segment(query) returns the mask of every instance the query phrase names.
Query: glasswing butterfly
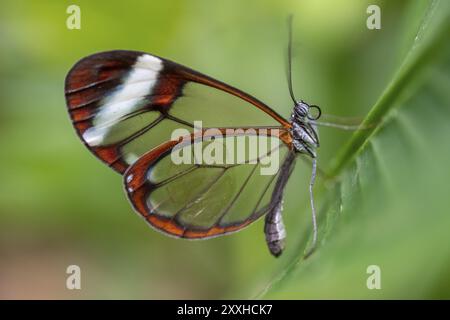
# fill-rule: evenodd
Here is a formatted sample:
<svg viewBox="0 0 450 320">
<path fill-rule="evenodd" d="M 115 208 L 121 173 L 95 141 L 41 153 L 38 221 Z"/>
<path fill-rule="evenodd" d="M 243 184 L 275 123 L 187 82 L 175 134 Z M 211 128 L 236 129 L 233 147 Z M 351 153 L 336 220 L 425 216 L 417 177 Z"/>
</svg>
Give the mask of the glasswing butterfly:
<svg viewBox="0 0 450 320">
<path fill-rule="evenodd" d="M 205 239 L 237 231 L 265 215 L 265 235 L 270 252 L 277 257 L 283 252 L 286 234 L 282 218 L 283 193 L 298 155 L 308 155 L 312 160 L 312 174 L 309 188 L 313 221 L 313 248 L 317 238 L 317 228 L 313 197 L 313 189 L 316 173 L 316 149 L 319 145 L 317 125 L 337 125 L 317 122 L 322 113 L 319 107 L 296 99 L 292 90 L 291 67 L 291 30 L 290 26 L 288 53 L 288 82 L 290 95 L 295 105 L 288 121 L 264 103 L 241 90 L 169 60 L 147 53 L 121 50 L 97 53 L 83 58 L 73 66 L 66 77 L 65 94 L 70 117 L 80 139 L 93 154 L 114 170 L 123 175 L 126 193 L 134 209 L 154 228 L 168 235 L 190 239 Z M 207 132 L 209 128 L 217 128 L 219 134 L 231 129 L 247 128 L 250 123 L 255 134 L 275 142 L 276 148 L 257 155 L 256 159 L 235 164 L 210 165 L 198 163 L 174 164 L 170 156 L 175 150 L 191 145 L 207 145 L 212 141 L 224 138 Z M 283 161 L 274 175 L 262 175 L 257 173 L 263 162 L 275 149 L 282 155 Z M 171 138 L 171 131 L 181 127 L 190 132 L 183 137 Z M 197 133 L 193 123 L 201 119 L 206 126 Z M 245 131 L 238 131 L 231 136 L 251 136 Z"/>
</svg>

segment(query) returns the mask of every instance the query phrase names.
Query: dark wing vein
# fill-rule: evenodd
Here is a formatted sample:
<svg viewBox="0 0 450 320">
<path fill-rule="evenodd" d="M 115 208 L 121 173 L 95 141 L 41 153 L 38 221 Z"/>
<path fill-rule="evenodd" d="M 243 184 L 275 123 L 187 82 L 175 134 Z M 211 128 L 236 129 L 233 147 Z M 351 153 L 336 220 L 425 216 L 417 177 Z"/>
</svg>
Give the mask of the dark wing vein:
<svg viewBox="0 0 450 320">
<path fill-rule="evenodd" d="M 177 117 L 173 116 L 166 112 L 165 117 L 168 119 L 178 123 L 184 125 L 194 128 L 194 125 Z"/>
<path fill-rule="evenodd" d="M 225 215 L 229 212 L 230 208 L 234 205 L 237 200 L 242 193 L 245 188 L 256 170 L 256 168 L 259 166 L 255 165 L 253 169 L 252 169 L 250 173 L 247 177 L 243 184 L 238 191 L 233 199 L 220 215 L 214 225 L 216 225 L 220 224 Z"/>
<path fill-rule="evenodd" d="M 120 77 L 115 76 L 117 77 L 113 77 L 105 79 L 90 83 L 86 85 L 76 88 L 68 90 L 66 90 L 66 94 L 78 93 L 85 90 L 89 89 L 102 84 L 105 84 L 109 82 L 121 79 L 124 76 L 118 76 Z"/>
<path fill-rule="evenodd" d="M 133 134 L 125 139 L 121 141 L 117 144 L 117 148 L 119 149 L 125 145 L 126 144 L 132 141 L 142 135 L 162 121 L 164 118 L 162 115 L 148 125 Z M 123 158 L 123 154 L 121 154 L 113 160 L 109 165 L 110 167 L 112 166 Z"/>
<path fill-rule="evenodd" d="M 217 175 L 217 177 L 198 193 L 197 194 L 194 200 L 189 202 L 186 204 L 176 212 L 172 218 L 172 220 L 174 219 L 176 220 L 182 212 L 189 208 L 197 202 L 202 199 L 203 196 L 217 183 L 224 174 L 225 173 L 227 169 L 225 167 L 221 173 Z"/>
<path fill-rule="evenodd" d="M 161 187 L 191 172 L 199 168 L 199 166 L 193 166 L 185 170 L 181 171 L 166 179 L 158 183 L 154 184 L 154 187 L 157 188 Z"/>
<path fill-rule="evenodd" d="M 147 112 L 158 112 L 155 110 L 150 110 L 147 108 L 142 108 L 135 111 L 129 113 L 123 116 L 118 119 L 116 119 L 120 122 L 124 121 Z M 93 112 L 93 113 L 83 118 L 78 119 L 73 121 L 74 125 L 75 124 L 85 121 L 94 119 L 98 114 L 97 112 Z"/>
<path fill-rule="evenodd" d="M 257 209 L 265 195 L 267 191 L 277 175 L 278 175 L 279 171 L 278 170 L 277 174 L 273 175 L 269 182 L 264 189 L 253 210 L 251 216 L 257 214 Z"/>
<path fill-rule="evenodd" d="M 163 120 L 165 119 L 163 115 L 160 115 L 159 117 L 148 125 L 135 132 L 135 133 L 118 143 L 119 148 L 120 147 L 132 141 L 145 133 L 149 130 L 154 127 Z"/>
</svg>

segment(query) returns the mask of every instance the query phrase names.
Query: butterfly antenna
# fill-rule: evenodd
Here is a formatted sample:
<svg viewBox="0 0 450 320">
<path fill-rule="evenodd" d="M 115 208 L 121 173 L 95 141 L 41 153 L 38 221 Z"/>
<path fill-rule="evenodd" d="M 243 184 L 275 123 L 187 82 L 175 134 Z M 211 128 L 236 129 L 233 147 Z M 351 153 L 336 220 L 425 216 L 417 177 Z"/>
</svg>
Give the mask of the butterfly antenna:
<svg viewBox="0 0 450 320">
<path fill-rule="evenodd" d="M 288 79 L 288 86 L 290 95 L 292 100 L 293 100 L 294 104 L 298 104 L 293 91 L 292 80 L 292 27 L 293 15 L 289 15 L 288 18 L 288 71 L 288 75 L 287 73 Z"/>
</svg>

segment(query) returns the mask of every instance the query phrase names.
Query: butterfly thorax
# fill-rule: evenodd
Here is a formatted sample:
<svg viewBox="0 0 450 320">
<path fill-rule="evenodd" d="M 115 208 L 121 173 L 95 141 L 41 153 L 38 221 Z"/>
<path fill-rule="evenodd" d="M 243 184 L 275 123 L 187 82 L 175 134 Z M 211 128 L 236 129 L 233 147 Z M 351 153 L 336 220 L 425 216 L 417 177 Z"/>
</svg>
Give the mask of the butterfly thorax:
<svg viewBox="0 0 450 320">
<path fill-rule="evenodd" d="M 307 154 L 314 158 L 316 157 L 316 148 L 319 147 L 319 141 L 317 128 L 314 124 L 314 120 L 318 119 L 320 115 L 320 108 L 318 116 L 314 117 L 310 114 L 310 110 L 311 106 L 304 102 L 300 101 L 295 105 L 292 113 L 290 119 L 292 127 L 290 131 L 292 135 L 293 139 L 293 145 L 296 152 L 301 153 Z M 319 107 L 313 106 L 317 108 Z"/>
</svg>

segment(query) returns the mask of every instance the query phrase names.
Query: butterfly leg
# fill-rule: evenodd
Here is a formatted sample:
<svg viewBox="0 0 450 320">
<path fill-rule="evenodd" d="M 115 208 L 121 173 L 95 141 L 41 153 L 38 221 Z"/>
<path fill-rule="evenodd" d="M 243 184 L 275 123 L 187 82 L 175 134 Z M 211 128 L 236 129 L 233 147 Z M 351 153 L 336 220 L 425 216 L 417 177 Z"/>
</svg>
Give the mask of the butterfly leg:
<svg viewBox="0 0 450 320">
<path fill-rule="evenodd" d="M 317 165 L 316 168 L 318 178 L 319 177 L 325 180 L 331 180 L 334 178 L 328 174 L 322 169 Z M 312 158 L 308 157 L 301 156 L 300 158 L 305 162 L 309 164 L 310 165 L 312 165 Z"/>
<path fill-rule="evenodd" d="M 317 159 L 313 157 L 312 162 L 312 170 L 310 182 L 309 186 L 310 202 L 312 215 L 313 233 L 313 238 L 311 247 L 305 255 L 305 257 L 308 257 L 314 250 L 316 246 L 317 241 L 317 237 L 318 231 L 316 213 L 315 206 L 314 202 L 313 189 L 315 182 L 316 175 L 317 169 Z"/>
</svg>

